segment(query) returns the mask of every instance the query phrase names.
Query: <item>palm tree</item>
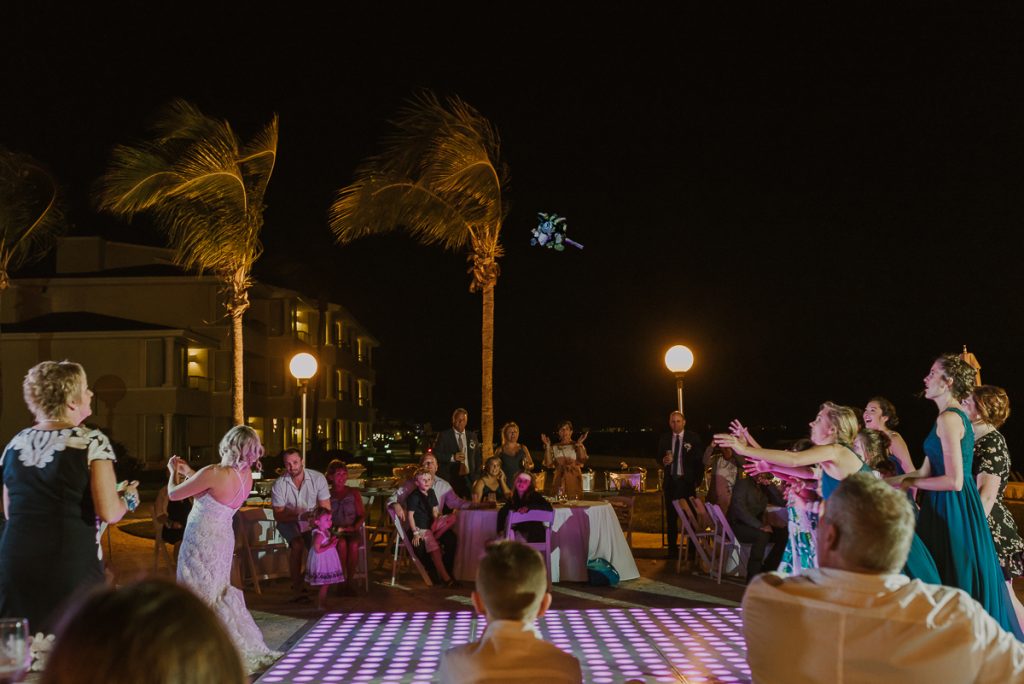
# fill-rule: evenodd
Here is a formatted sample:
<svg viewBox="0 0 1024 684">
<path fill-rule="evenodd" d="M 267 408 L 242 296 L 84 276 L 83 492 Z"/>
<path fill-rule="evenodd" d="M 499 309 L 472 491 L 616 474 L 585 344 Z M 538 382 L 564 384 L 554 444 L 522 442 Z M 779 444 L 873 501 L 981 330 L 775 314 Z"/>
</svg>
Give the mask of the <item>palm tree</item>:
<svg viewBox="0 0 1024 684">
<path fill-rule="evenodd" d="M 65 227 L 65 219 L 60 202 L 60 191 L 54 177 L 36 160 L 29 155 L 10 151 L 0 146 L 0 298 L 10 285 L 9 272 L 43 257 L 53 244 L 57 236 Z M 3 396 L 0 390 L 0 414 L 3 409 Z"/>
<path fill-rule="evenodd" d="M 0 146 L 0 295 L 10 286 L 9 272 L 40 258 L 46 253 L 65 226 L 64 215 L 59 202 L 60 192 L 54 177 L 37 161 L 29 155 L 10 151 Z"/>
<path fill-rule="evenodd" d="M 361 237 L 402 228 L 423 244 L 438 244 L 454 252 L 469 247 L 470 292 L 482 292 L 482 401 L 481 412 L 482 442 L 485 456 L 492 455 L 493 425 L 493 387 L 494 289 L 500 271 L 497 260 L 504 253 L 498 239 L 506 212 L 501 193 L 508 180 L 507 168 L 499 160 L 500 143 L 496 129 L 473 108 L 455 96 L 442 103 L 429 91 L 414 98 L 394 122 L 395 130 L 382 154 L 368 159 L 357 169 L 355 182 L 340 190 L 330 210 L 329 223 L 340 245 Z"/>
<path fill-rule="evenodd" d="M 152 215 L 157 226 L 166 233 L 175 252 L 175 262 L 183 268 L 213 273 L 221 280 L 226 297 L 225 308 L 231 320 L 232 370 L 232 416 L 236 425 L 244 422 L 243 344 L 242 319 L 249 306 L 252 267 L 263 250 L 259 238 L 263 223 L 264 195 L 275 164 L 278 132 L 277 116 L 248 143 L 242 144 L 227 122 L 207 116 L 190 103 L 176 99 L 154 122 L 151 140 L 128 146 L 115 147 L 110 165 L 100 181 L 97 198 L 98 208 L 129 218 L 144 211 Z"/>
</svg>

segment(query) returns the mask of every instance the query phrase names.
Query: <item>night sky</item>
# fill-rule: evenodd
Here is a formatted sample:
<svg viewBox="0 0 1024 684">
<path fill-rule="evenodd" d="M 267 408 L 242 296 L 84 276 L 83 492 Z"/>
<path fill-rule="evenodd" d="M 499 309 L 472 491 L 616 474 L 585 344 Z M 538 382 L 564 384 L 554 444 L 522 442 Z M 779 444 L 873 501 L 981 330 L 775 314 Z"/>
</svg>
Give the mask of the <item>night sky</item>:
<svg viewBox="0 0 1024 684">
<path fill-rule="evenodd" d="M 811 7 L 757 16 L 674 16 L 652 8 L 569 16 L 489 4 L 441 17 L 435 10 L 262 10 L 243 2 L 224 12 L 151 6 L 143 10 L 12 8 L 2 9 L 0 143 L 49 163 L 67 189 L 74 232 L 159 244 L 160 237 L 142 221 L 130 226 L 91 210 L 88 195 L 114 144 L 138 139 L 155 110 L 175 96 L 188 99 L 248 137 L 277 112 L 280 116 L 279 162 L 269 188 L 259 278 L 341 301 L 380 339 L 376 400 L 384 416 L 445 424 L 453 406 L 466 405 L 478 426 L 480 297 L 469 293 L 465 257 L 418 245 L 400 233 L 335 248 L 326 224 L 327 207 L 362 159 L 378 151 L 390 117 L 420 88 L 461 96 L 497 125 L 511 174 L 501 276 L 496 291 L 495 422 L 517 419 L 530 446 L 562 416 L 591 427 L 663 425 L 674 402 L 674 383 L 661 358 L 671 343 L 689 344 L 698 359 L 686 381 L 690 427 L 720 427 L 735 415 L 752 424 L 785 423 L 796 432 L 826 399 L 862 406 L 873 393 L 886 394 L 904 414 L 907 442 L 918 444 L 934 418 L 934 406 L 914 397 L 934 355 L 968 345 L 983 363 L 983 377 L 1023 403 L 1021 229 L 1024 224 L 1024 73 L 1018 20 L 995 11 L 932 6 L 904 17 L 861 9 L 843 15 Z M 556 253 L 528 246 L 537 211 L 559 212 L 585 250 Z M 1016 445 L 1015 419 L 1006 426 L 1012 452 Z"/>
</svg>

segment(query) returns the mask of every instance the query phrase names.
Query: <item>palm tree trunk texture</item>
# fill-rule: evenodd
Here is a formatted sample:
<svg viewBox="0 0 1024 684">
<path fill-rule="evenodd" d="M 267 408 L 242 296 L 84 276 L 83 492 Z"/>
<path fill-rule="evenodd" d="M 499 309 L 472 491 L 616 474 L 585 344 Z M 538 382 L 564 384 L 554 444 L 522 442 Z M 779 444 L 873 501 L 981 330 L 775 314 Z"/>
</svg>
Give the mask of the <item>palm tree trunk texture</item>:
<svg viewBox="0 0 1024 684">
<path fill-rule="evenodd" d="M 482 371 L 481 436 L 484 459 L 491 457 L 493 453 L 493 422 L 494 418 L 493 397 L 493 352 L 494 330 L 494 290 L 495 284 L 493 280 L 483 287 L 482 296 Z"/>
<path fill-rule="evenodd" d="M 231 318 L 231 329 L 230 338 L 232 349 L 231 362 L 232 380 L 231 392 L 232 410 L 232 417 L 234 425 L 244 425 L 244 381 L 243 322 L 244 309 L 240 307 L 233 307 L 230 312 Z"/>
</svg>

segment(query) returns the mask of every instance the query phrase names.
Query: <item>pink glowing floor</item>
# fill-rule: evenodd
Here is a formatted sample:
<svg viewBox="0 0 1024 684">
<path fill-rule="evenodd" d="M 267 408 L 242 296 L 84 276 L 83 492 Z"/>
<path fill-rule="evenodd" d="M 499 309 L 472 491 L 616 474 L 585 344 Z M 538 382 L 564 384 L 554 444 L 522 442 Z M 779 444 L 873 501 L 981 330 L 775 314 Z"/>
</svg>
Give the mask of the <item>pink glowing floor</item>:
<svg viewBox="0 0 1024 684">
<path fill-rule="evenodd" d="M 631 609 L 550 611 L 539 623 L 545 638 L 580 659 L 586 682 L 614 683 L 635 680 L 650 682 L 749 682 L 739 608 L 698 608 L 694 609 Z M 475 639 L 485 628 L 485 620 L 467 611 L 387 613 L 337 613 L 324 616 L 290 651 L 257 681 L 261 684 L 279 683 L 384 682 L 431 682 L 442 651 Z"/>
</svg>

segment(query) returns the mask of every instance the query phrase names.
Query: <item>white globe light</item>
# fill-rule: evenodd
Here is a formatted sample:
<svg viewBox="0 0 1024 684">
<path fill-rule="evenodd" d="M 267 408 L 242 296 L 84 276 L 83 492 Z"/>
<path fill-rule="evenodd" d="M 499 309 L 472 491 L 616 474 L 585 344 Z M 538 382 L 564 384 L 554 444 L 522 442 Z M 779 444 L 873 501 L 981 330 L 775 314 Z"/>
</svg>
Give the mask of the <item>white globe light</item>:
<svg viewBox="0 0 1024 684">
<path fill-rule="evenodd" d="M 316 374 L 318 365 L 315 357 L 308 353 L 299 353 L 292 357 L 290 361 L 289 368 L 292 375 L 299 380 L 308 380 Z"/>
<path fill-rule="evenodd" d="M 692 351 L 687 347 L 683 345 L 675 345 L 668 350 L 665 355 L 665 365 L 672 373 L 684 373 L 690 370 L 694 362 L 694 356 Z"/>
</svg>

